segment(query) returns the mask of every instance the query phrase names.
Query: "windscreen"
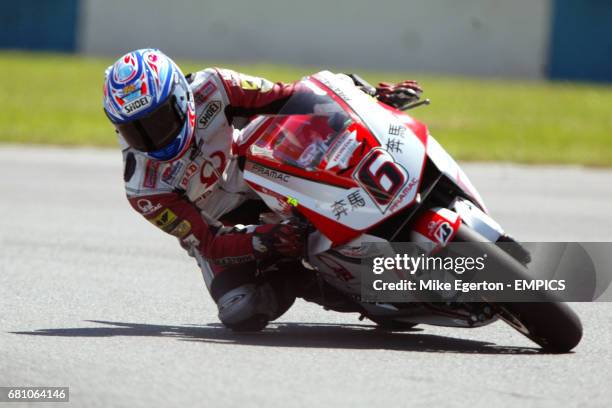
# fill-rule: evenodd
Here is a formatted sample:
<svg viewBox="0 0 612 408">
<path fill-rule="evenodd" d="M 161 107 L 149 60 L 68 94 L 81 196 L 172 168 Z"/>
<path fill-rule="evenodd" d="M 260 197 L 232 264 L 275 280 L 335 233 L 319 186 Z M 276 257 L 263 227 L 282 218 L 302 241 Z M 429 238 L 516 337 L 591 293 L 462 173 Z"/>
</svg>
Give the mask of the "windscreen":
<svg viewBox="0 0 612 408">
<path fill-rule="evenodd" d="M 306 170 L 312 170 L 320 166 L 341 136 L 346 134 L 351 123 L 352 119 L 337 102 L 320 89 L 313 89 L 307 86 L 302 86 L 287 102 L 278 115 L 268 118 L 261 136 L 253 147 L 253 153 L 275 159 L 289 165 Z"/>
</svg>

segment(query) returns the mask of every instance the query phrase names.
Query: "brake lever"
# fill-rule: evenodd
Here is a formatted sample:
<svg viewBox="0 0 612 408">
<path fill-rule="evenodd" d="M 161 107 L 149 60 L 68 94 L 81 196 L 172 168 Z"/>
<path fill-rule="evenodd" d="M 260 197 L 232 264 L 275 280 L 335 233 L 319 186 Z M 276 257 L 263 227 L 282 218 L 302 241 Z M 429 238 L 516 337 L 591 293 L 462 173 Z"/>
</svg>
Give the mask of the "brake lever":
<svg viewBox="0 0 612 408">
<path fill-rule="evenodd" d="M 431 103 L 430 99 L 426 99 L 412 103 L 407 104 L 399 108 L 398 109 L 402 111 L 410 110 L 424 105 L 430 105 Z"/>
</svg>

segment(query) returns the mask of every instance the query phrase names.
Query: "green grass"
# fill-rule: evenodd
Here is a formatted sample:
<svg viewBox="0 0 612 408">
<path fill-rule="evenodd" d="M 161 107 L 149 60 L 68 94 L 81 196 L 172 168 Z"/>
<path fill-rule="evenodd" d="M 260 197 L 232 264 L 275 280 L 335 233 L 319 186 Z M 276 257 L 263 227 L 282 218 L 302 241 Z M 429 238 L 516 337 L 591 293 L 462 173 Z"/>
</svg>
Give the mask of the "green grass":
<svg viewBox="0 0 612 408">
<path fill-rule="evenodd" d="M 432 105 L 411 112 L 416 118 L 428 124 L 433 135 L 457 158 L 463 160 L 499 160 L 532 163 L 574 163 L 595 166 L 612 166 L 612 87 L 580 84 L 499 80 L 485 80 L 425 75 L 356 71 L 370 81 L 395 81 L 413 77 L 421 82 Z M 101 102 L 103 71 L 114 59 L 46 54 L 0 52 L 0 142 L 31 143 L 71 145 L 118 146 L 112 127 L 103 115 Z M 224 64 L 217 62 L 194 62 L 178 61 L 185 71 L 197 70 L 210 65 L 224 66 L 277 81 L 292 81 L 318 69 L 259 64 Z"/>
</svg>

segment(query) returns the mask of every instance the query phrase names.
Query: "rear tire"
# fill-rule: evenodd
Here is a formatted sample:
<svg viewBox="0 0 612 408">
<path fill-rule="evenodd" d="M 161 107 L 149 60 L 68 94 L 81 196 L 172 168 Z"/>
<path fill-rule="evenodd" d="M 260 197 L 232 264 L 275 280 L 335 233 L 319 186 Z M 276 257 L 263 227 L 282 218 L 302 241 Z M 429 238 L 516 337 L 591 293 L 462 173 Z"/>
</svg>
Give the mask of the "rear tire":
<svg viewBox="0 0 612 408">
<path fill-rule="evenodd" d="M 554 302 L 519 302 L 513 303 L 495 302 L 494 295 L 485 299 L 497 312 L 499 316 L 511 326 L 539 345 L 547 352 L 560 353 L 569 352 L 581 341 L 583 331 L 579 316 L 564 303 Z M 482 248 L 489 258 L 489 262 L 494 261 L 497 265 L 514 279 L 531 279 L 528 269 L 514 258 L 500 248 L 492 245 L 487 245 Z M 464 224 L 462 224 L 453 241 L 458 242 L 488 242 L 485 238 Z"/>
</svg>

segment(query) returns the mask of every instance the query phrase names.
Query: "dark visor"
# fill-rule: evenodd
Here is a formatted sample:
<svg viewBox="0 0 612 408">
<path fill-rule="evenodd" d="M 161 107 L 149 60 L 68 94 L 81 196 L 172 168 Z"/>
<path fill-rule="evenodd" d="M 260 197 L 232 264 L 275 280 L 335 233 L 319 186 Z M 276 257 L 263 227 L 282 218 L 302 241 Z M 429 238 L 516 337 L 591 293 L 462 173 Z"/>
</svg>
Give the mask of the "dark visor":
<svg viewBox="0 0 612 408">
<path fill-rule="evenodd" d="M 176 97 L 173 93 L 166 101 L 155 110 L 146 116 L 126 123 L 114 123 L 114 125 L 121 135 L 130 146 L 140 151 L 147 152 L 152 152 L 162 149 L 171 143 L 178 135 L 185 124 L 186 113 L 180 108 Z"/>
</svg>

